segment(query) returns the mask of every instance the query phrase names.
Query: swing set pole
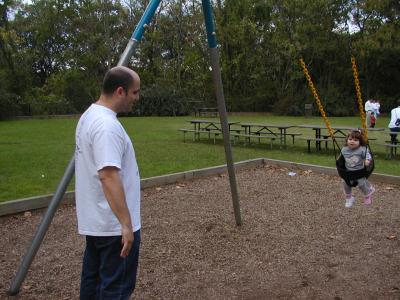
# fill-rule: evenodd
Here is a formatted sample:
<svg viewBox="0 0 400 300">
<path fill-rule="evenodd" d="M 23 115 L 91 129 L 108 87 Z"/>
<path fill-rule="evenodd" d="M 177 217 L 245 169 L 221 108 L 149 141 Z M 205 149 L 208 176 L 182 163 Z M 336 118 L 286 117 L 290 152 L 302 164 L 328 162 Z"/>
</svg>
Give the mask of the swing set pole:
<svg viewBox="0 0 400 300">
<path fill-rule="evenodd" d="M 207 34 L 208 44 L 210 49 L 210 53 L 212 72 L 214 82 L 219 114 L 223 136 L 224 146 L 230 183 L 234 211 L 236 223 L 238 226 L 242 224 L 241 217 L 239 199 L 239 195 L 236 180 L 233 158 L 230 141 L 230 137 L 226 108 L 223 89 L 222 79 L 221 77 L 219 52 L 216 37 L 215 27 L 212 9 L 210 0 L 202 0 L 203 10 Z"/>
<path fill-rule="evenodd" d="M 132 57 L 136 48 L 138 42 L 142 39 L 145 28 L 148 26 L 155 13 L 155 12 L 159 5 L 161 0 L 152 0 L 148 5 L 144 13 L 132 35 L 132 36 L 123 52 L 117 65 L 120 66 L 127 66 L 131 57 Z"/>
<path fill-rule="evenodd" d="M 62 200 L 69 183 L 74 175 L 75 167 L 75 155 L 73 155 L 59 184 L 55 193 L 37 230 L 29 248 L 28 249 L 21 263 L 15 276 L 12 281 L 9 289 L 7 292 L 9 295 L 14 296 L 18 294 L 20 290 L 20 287 L 25 278 L 31 264 L 41 244 L 54 216 L 57 209 L 59 205 Z"/>
</svg>

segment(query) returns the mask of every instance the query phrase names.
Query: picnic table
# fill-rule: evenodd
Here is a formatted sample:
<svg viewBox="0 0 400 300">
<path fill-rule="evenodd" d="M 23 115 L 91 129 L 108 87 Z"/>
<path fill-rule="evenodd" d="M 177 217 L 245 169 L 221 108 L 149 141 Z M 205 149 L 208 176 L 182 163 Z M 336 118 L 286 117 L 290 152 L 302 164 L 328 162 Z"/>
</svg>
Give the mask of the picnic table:
<svg viewBox="0 0 400 300">
<path fill-rule="evenodd" d="M 240 123 L 241 127 L 244 128 L 244 135 L 253 136 L 251 135 L 262 136 L 271 136 L 277 138 L 279 138 L 281 147 L 282 145 L 286 145 L 286 136 L 291 136 L 294 144 L 294 140 L 295 136 L 302 134 L 298 133 L 288 133 L 286 129 L 292 128 L 297 126 L 293 125 L 285 125 L 257 123 Z"/>
<path fill-rule="evenodd" d="M 198 108 L 195 114 L 197 116 L 202 117 L 217 117 L 218 115 L 218 111 L 217 107 L 201 107 L 199 108 Z"/>
<path fill-rule="evenodd" d="M 400 143 L 391 139 L 391 140 L 386 142 L 384 145 L 386 149 L 386 157 L 389 159 L 393 158 L 397 153 L 397 148 L 400 148 Z M 388 130 L 384 132 L 392 135 L 393 135 L 399 136 L 400 132 L 396 132 Z"/>
<path fill-rule="evenodd" d="M 311 141 L 315 141 L 316 145 L 316 148 L 319 152 L 321 149 L 321 144 L 325 142 L 325 148 L 327 148 L 328 138 L 330 137 L 329 134 L 330 133 L 322 134 L 322 130 L 327 130 L 326 126 L 324 125 L 299 125 L 296 127 L 301 128 L 309 128 L 314 130 L 315 132 L 315 137 L 311 138 L 312 137 L 306 137 L 303 139 L 307 140 L 308 146 L 308 152 L 312 152 L 310 150 L 310 145 Z M 358 128 L 342 126 L 331 126 L 331 127 L 333 131 L 333 136 L 340 139 L 345 138 L 350 130 L 357 130 Z M 368 128 L 368 131 L 382 131 L 385 129 L 383 128 Z M 369 138 L 371 140 L 375 140 L 370 138 Z"/>
<path fill-rule="evenodd" d="M 187 121 L 194 125 L 194 130 L 200 131 L 201 130 L 212 131 L 214 130 L 221 131 L 221 122 L 216 120 L 207 120 L 199 119 L 195 119 L 193 120 L 189 120 Z M 228 121 L 228 125 L 229 131 L 231 130 L 231 126 L 240 123 L 236 121 Z"/>
<path fill-rule="evenodd" d="M 221 123 L 220 121 L 216 120 L 192 119 L 194 120 L 188 120 L 186 121 L 193 125 L 193 129 L 190 129 L 182 128 L 178 130 L 184 133 L 184 143 L 185 141 L 185 135 L 188 131 L 193 133 L 193 140 L 199 140 L 201 134 L 205 134 L 209 136 L 208 137 L 210 140 L 213 136 L 214 144 L 216 140 L 216 137 L 222 134 Z M 240 123 L 236 121 L 228 121 L 228 127 L 230 132 L 231 130 L 231 126 Z"/>
</svg>

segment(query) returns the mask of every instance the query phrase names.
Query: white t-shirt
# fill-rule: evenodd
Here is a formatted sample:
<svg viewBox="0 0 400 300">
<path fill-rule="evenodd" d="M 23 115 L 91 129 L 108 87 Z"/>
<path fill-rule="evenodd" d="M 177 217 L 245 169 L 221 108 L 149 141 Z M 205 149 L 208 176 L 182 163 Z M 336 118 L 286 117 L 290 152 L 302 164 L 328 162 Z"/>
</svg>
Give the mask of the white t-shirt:
<svg viewBox="0 0 400 300">
<path fill-rule="evenodd" d="M 400 127 L 395 125 L 396 120 L 400 118 L 400 106 L 391 110 L 391 119 L 388 126 L 389 128 L 393 128 Z"/>
<path fill-rule="evenodd" d="M 369 100 L 368 99 L 365 103 L 365 110 L 366 112 L 371 111 L 373 111 L 372 102 Z"/>
<path fill-rule="evenodd" d="M 121 226 L 116 216 L 112 211 L 104 194 L 98 171 L 107 166 L 118 167 L 125 194 L 127 205 L 131 215 L 133 231 L 139 230 L 141 226 L 140 215 L 140 177 L 132 142 L 116 116 L 115 112 L 103 106 L 96 104 L 92 104 L 81 117 L 78 123 L 76 131 L 75 172 L 75 179 L 76 183 L 75 190 L 78 225 L 78 232 L 83 235 L 100 236 L 114 236 L 121 235 Z"/>
</svg>

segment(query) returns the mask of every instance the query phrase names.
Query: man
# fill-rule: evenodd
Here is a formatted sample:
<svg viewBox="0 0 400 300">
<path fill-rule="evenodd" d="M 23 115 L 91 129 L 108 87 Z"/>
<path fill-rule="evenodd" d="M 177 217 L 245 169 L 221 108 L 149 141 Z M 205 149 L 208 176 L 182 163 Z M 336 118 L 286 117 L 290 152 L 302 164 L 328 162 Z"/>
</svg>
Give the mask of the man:
<svg viewBox="0 0 400 300">
<path fill-rule="evenodd" d="M 365 104 L 366 120 L 366 124 L 367 128 L 369 128 L 371 124 L 370 123 L 371 112 L 373 111 L 373 101 L 374 100 L 370 99 L 366 101 Z"/>
<path fill-rule="evenodd" d="M 138 74 L 128 68 L 119 66 L 109 70 L 104 77 L 100 98 L 86 110 L 79 120 L 76 131 L 76 205 L 79 233 L 86 236 L 86 247 L 84 255 L 81 279 L 80 299 L 128 299 L 133 292 L 135 285 L 139 254 L 141 221 L 140 220 L 140 178 L 134 150 L 130 139 L 117 118 L 117 113 L 131 111 L 134 104 L 139 100 L 140 80 Z"/>
<path fill-rule="evenodd" d="M 397 107 L 392 109 L 391 112 L 391 118 L 389 123 L 388 126 L 391 132 L 400 132 L 400 99 L 398 99 L 397 102 Z M 397 144 L 398 142 L 397 134 L 391 134 L 391 143 L 393 144 Z"/>
</svg>

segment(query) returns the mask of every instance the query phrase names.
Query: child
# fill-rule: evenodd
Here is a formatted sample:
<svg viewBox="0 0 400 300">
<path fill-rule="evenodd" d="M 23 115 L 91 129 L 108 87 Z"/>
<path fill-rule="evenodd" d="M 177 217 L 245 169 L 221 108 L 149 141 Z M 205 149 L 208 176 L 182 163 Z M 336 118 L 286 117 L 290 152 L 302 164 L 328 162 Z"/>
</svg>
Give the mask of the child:
<svg viewBox="0 0 400 300">
<path fill-rule="evenodd" d="M 371 112 L 370 117 L 370 127 L 373 128 L 375 127 L 376 121 L 376 117 L 374 112 Z"/>
<path fill-rule="evenodd" d="M 345 160 L 345 165 L 348 170 L 359 170 L 364 168 L 364 165 L 367 166 L 371 163 L 371 155 L 366 146 L 365 140 L 360 130 L 352 130 L 347 136 L 345 141 L 345 145 L 342 149 L 341 152 Z M 364 177 L 357 180 L 358 186 L 364 195 L 364 204 L 368 205 L 372 203 L 372 195 L 375 190 L 370 184 L 367 179 Z M 352 193 L 352 187 L 348 185 L 343 180 L 343 185 L 346 198 L 345 205 L 346 208 L 350 208 L 354 203 L 355 199 Z"/>
</svg>

